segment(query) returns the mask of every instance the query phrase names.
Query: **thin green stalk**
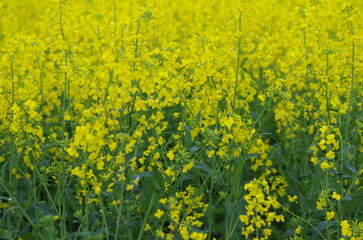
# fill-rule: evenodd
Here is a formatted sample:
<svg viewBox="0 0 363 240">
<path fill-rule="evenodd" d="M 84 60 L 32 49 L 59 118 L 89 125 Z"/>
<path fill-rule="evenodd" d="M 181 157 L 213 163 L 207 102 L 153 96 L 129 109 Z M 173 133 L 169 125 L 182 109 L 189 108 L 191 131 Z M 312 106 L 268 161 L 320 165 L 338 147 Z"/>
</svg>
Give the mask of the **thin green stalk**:
<svg viewBox="0 0 363 240">
<path fill-rule="evenodd" d="M 350 122 L 351 113 L 353 109 L 353 101 L 355 93 L 354 89 L 355 79 L 355 65 L 354 67 L 355 59 L 355 43 L 356 42 L 352 41 L 352 57 L 351 74 L 351 85 L 350 94 L 348 115 L 346 126 L 346 134 L 348 134 Z"/>
<path fill-rule="evenodd" d="M 110 233 L 109 233 L 107 221 L 106 216 L 106 211 L 105 207 L 103 203 L 103 199 L 102 199 L 101 195 L 98 195 L 99 199 L 102 212 L 102 221 L 103 219 L 102 224 L 103 224 L 106 231 L 106 239 L 109 240 Z"/>
<path fill-rule="evenodd" d="M 136 58 L 138 57 L 139 45 L 139 39 L 141 24 L 142 18 L 143 20 L 143 15 L 141 16 L 140 17 L 138 21 L 136 32 L 135 46 L 134 53 L 134 60 L 133 71 L 136 71 Z"/>
<path fill-rule="evenodd" d="M 292 212 L 287 208 L 281 205 L 284 211 L 288 212 L 290 214 L 296 218 L 297 218 L 304 222 L 317 232 L 321 238 L 322 239 L 327 240 L 317 228 L 308 221 L 301 217 L 297 215 Z"/>
<path fill-rule="evenodd" d="M 81 220 L 81 223 L 78 228 L 77 232 L 81 232 L 81 229 L 84 232 L 89 232 L 88 226 L 89 228 L 88 221 L 88 214 L 89 210 L 87 202 L 86 203 L 87 199 L 85 196 L 83 200 L 84 205 L 85 206 L 81 208 L 82 212 L 84 212 L 84 214 Z M 74 240 L 76 240 L 78 236 L 76 234 L 73 239 Z M 115 239 L 117 239 L 116 237 Z"/>
<path fill-rule="evenodd" d="M 114 33 L 116 37 L 117 31 L 117 7 L 116 0 L 114 0 L 113 9 L 113 15 L 114 19 L 113 17 L 114 25 Z"/>
<path fill-rule="evenodd" d="M 119 228 L 120 226 L 120 222 L 122 214 L 123 201 L 124 189 L 124 185 L 125 185 L 123 181 L 121 185 L 120 201 L 118 210 L 118 214 L 116 222 L 116 230 L 115 239 L 118 239 Z"/>
<path fill-rule="evenodd" d="M 15 156 L 15 139 L 14 134 L 11 135 L 12 141 L 12 147 L 11 154 L 9 162 L 8 172 L 9 176 L 9 181 L 10 185 L 8 186 L 14 186 L 13 182 L 12 173 L 13 164 L 13 160 Z M 15 102 L 15 90 L 14 75 L 14 71 L 13 66 L 15 55 L 17 54 L 18 50 L 19 49 L 16 49 L 13 54 L 11 59 L 10 66 L 10 70 L 12 82 L 12 91 L 11 102 L 11 106 L 13 106 Z M 14 114 L 12 110 L 11 113 L 11 119 L 14 119 Z"/>
<path fill-rule="evenodd" d="M 61 191 L 62 202 L 62 206 L 59 207 L 62 209 L 59 209 L 62 214 L 61 215 L 61 234 L 63 239 L 67 238 L 66 213 L 66 208 L 65 187 L 66 183 L 65 162 L 65 151 L 63 145 L 62 147 L 62 154 L 61 177 L 61 182 L 59 186 L 59 187 Z M 63 94 L 61 114 L 62 118 L 61 127 L 62 128 L 61 135 L 62 133 L 61 139 L 62 143 L 64 143 L 65 137 L 65 120 L 64 120 L 66 104 L 67 90 L 67 83 L 68 81 L 67 76 L 67 72 L 64 72 L 64 79 Z M 66 41 L 63 24 L 63 4 L 65 4 L 60 0 L 59 3 L 59 24 L 61 32 L 62 40 Z M 66 49 L 64 49 L 64 54 L 65 64 L 67 67 L 67 54 Z"/>
<path fill-rule="evenodd" d="M 66 201 L 65 194 L 66 176 L 65 167 L 66 169 L 65 162 L 65 151 L 63 146 L 61 147 L 62 151 L 62 155 L 61 176 L 61 184 L 60 184 L 62 200 L 62 219 L 62 229 L 63 237 L 67 237 L 66 222 Z M 62 129 L 61 134 L 62 134 L 61 138 L 62 144 L 64 143 L 65 139 L 65 120 L 64 120 L 66 104 L 66 99 L 67 79 L 67 74 L 65 71 L 64 76 L 64 90 L 62 104 L 62 115 L 61 113 L 62 119 L 62 123 L 61 121 Z"/>
<path fill-rule="evenodd" d="M 329 189 L 328 182 L 328 173 L 329 175 L 328 171 L 325 171 L 325 189 Z M 325 221 L 326 228 L 327 234 L 327 239 L 329 240 L 330 238 L 330 233 L 328 221 Z M 325 205 L 324 209 L 326 213 L 327 211 L 327 207 Z"/>
<path fill-rule="evenodd" d="M 62 37 L 63 41 L 65 41 L 65 35 L 63 25 L 63 8 L 62 4 L 63 6 L 62 0 L 59 0 L 59 24 Z"/>
<path fill-rule="evenodd" d="M 102 67 L 104 64 L 103 59 L 103 55 L 102 46 L 100 43 L 99 50 L 101 62 Z M 99 41 L 101 42 L 101 37 L 99 25 L 97 25 L 97 36 Z"/>
<path fill-rule="evenodd" d="M 140 229 L 138 237 L 138 240 L 141 240 L 143 235 L 145 226 L 152 209 L 156 200 L 156 193 L 157 192 L 153 191 L 149 204 L 147 211 L 145 215 L 141 226 Z"/>
<path fill-rule="evenodd" d="M 0 184 L 1 186 L 9 196 L 12 200 L 19 208 L 18 208 L 24 217 L 28 220 L 29 224 L 33 227 L 33 229 L 35 228 L 35 224 L 34 223 L 30 217 L 26 212 L 22 206 L 17 200 L 15 196 L 13 195 L 12 194 L 8 188 L 0 181 Z M 41 239 L 44 239 L 42 238 L 44 237 L 40 236 Z"/>
<path fill-rule="evenodd" d="M 46 193 L 51 205 L 52 205 L 53 209 L 55 210 L 57 215 L 59 216 L 60 214 L 57 210 L 55 203 L 51 195 L 45 182 L 42 180 L 40 182 L 40 183 L 43 187 Z M 38 168 L 36 167 L 35 166 L 35 171 L 39 176 L 39 178 L 42 179 L 42 175 L 41 174 Z"/>
<path fill-rule="evenodd" d="M 45 104 L 44 103 L 44 99 L 43 86 L 43 72 L 41 68 L 39 57 L 39 56 L 35 49 L 34 52 L 35 54 L 38 67 L 40 73 L 39 74 L 39 83 L 41 99 L 41 105 Z"/>
<path fill-rule="evenodd" d="M 240 63 L 241 47 L 241 41 L 242 37 L 240 35 L 238 38 L 237 56 L 236 71 L 234 91 L 234 94 L 232 107 L 233 109 L 235 108 L 236 98 L 238 86 L 239 67 Z M 240 34 L 242 30 L 242 11 L 240 11 L 239 14 L 239 23 L 238 30 Z"/>
<path fill-rule="evenodd" d="M 212 206 L 213 200 L 212 202 L 213 198 L 212 199 L 213 191 L 214 181 L 212 176 L 211 180 L 210 189 L 208 190 L 209 198 L 209 206 Z M 213 219 L 213 218 L 211 215 L 208 220 L 208 239 L 210 240 L 212 236 L 212 223 L 211 219 Z M 212 174 L 210 173 L 208 176 L 209 176 Z M 213 165 L 212 167 L 213 170 Z M 213 160 L 212 163 L 213 164 Z"/>
<path fill-rule="evenodd" d="M 10 70 L 12 82 L 12 97 L 11 106 L 13 106 L 15 102 L 15 90 L 14 75 L 13 65 L 15 56 L 17 53 L 18 49 L 16 49 L 13 54 L 11 59 L 10 66 Z"/>
<path fill-rule="evenodd" d="M 325 93 L 326 101 L 326 106 L 328 118 L 328 124 L 331 125 L 331 117 L 330 110 L 329 91 L 328 82 L 326 82 L 326 89 Z M 327 54 L 326 57 L 326 70 L 325 74 L 328 79 L 329 62 L 329 54 Z"/>
</svg>

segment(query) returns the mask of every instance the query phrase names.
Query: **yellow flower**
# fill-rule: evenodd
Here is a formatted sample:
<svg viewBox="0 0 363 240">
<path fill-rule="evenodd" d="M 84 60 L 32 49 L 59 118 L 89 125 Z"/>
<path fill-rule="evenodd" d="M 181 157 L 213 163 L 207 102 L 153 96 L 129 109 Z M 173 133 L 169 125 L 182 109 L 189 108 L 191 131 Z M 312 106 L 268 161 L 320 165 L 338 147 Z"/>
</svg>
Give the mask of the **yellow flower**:
<svg viewBox="0 0 363 240">
<path fill-rule="evenodd" d="M 324 133 L 328 130 L 328 126 L 325 125 L 323 126 L 318 130 L 320 130 L 322 134 L 326 134 Z"/>
<path fill-rule="evenodd" d="M 341 199 L 341 195 L 337 194 L 339 193 L 333 192 L 332 194 L 332 198 L 337 200 L 338 201 L 342 200 Z"/>
<path fill-rule="evenodd" d="M 168 167 L 164 172 L 166 175 L 170 177 L 175 176 L 175 173 L 172 169 L 172 167 Z"/>
<path fill-rule="evenodd" d="M 326 158 L 330 159 L 334 159 L 335 157 L 335 153 L 334 152 L 330 150 L 327 154 L 326 152 L 326 156 L 325 154 Z"/>
<path fill-rule="evenodd" d="M 167 156 L 170 160 L 173 160 L 175 155 L 174 154 L 172 151 L 168 151 Z"/>
<path fill-rule="evenodd" d="M 321 149 L 321 150 L 325 150 L 326 148 L 326 144 L 325 146 L 326 141 L 327 140 L 324 139 L 320 140 L 320 142 L 318 144 Z"/>
<path fill-rule="evenodd" d="M 326 220 L 328 221 L 334 218 L 335 214 L 335 212 L 333 211 L 330 211 L 326 212 Z"/>
<path fill-rule="evenodd" d="M 205 233 L 201 233 L 193 232 L 190 236 L 191 239 L 194 240 L 202 240 L 206 239 L 208 235 Z"/>
<path fill-rule="evenodd" d="M 335 142 L 335 138 L 334 140 L 335 136 L 334 134 L 330 134 L 328 135 L 327 135 L 326 139 L 327 137 L 327 142 L 325 143 L 330 144 L 334 144 Z"/>
<path fill-rule="evenodd" d="M 151 229 L 151 228 L 149 224 L 147 222 L 145 225 L 144 231 L 152 230 Z"/>
<path fill-rule="evenodd" d="M 157 237 L 164 238 L 165 238 L 165 236 L 166 234 L 158 229 L 157 228 L 156 233 Z"/>
<path fill-rule="evenodd" d="M 208 150 L 206 154 L 208 158 L 211 158 L 215 153 L 215 151 L 213 150 L 209 150 L 209 152 Z"/>
<path fill-rule="evenodd" d="M 166 240 L 173 240 L 174 239 L 174 235 L 169 233 L 170 234 L 166 234 Z"/>
<path fill-rule="evenodd" d="M 158 219 L 159 219 L 163 216 L 165 212 L 159 209 L 157 209 L 156 213 L 153 215 Z"/>
<path fill-rule="evenodd" d="M 115 200 L 111 202 L 111 205 L 119 205 L 120 204 L 120 200 Z"/>
<path fill-rule="evenodd" d="M 290 202 L 294 202 L 297 203 L 296 199 L 298 198 L 296 195 L 292 196 L 289 195 L 288 197 L 288 201 Z"/>
<path fill-rule="evenodd" d="M 343 235 L 349 237 L 353 236 L 351 235 L 353 234 L 349 223 L 348 220 L 344 220 L 340 223 L 341 229 L 342 236 Z"/>
<path fill-rule="evenodd" d="M 194 162 L 192 161 L 187 164 L 185 165 L 184 166 L 182 170 L 183 173 L 185 173 L 189 171 L 194 166 Z"/>
<path fill-rule="evenodd" d="M 267 228 L 266 227 L 263 231 L 263 236 L 264 234 L 265 239 L 268 239 L 269 235 L 270 237 L 272 233 L 272 230 Z"/>
<path fill-rule="evenodd" d="M 310 160 L 315 166 L 319 161 L 317 157 L 311 157 Z"/>
<path fill-rule="evenodd" d="M 249 222 L 249 217 L 246 215 L 240 215 L 239 217 L 240 221 L 246 224 L 246 226 Z"/>
<path fill-rule="evenodd" d="M 321 200 L 317 200 L 319 201 L 316 201 L 316 208 L 319 210 L 323 210 L 323 207 L 327 205 L 326 204 L 325 201 Z"/>
<path fill-rule="evenodd" d="M 302 234 L 301 233 L 301 226 L 298 226 L 295 230 L 295 234 L 298 235 Z"/>
<path fill-rule="evenodd" d="M 167 200 L 167 198 L 163 198 L 158 201 L 158 202 L 162 204 L 166 204 Z"/>
<path fill-rule="evenodd" d="M 325 159 L 321 164 L 320 166 L 322 170 L 326 170 L 330 168 L 330 165 Z"/>
</svg>

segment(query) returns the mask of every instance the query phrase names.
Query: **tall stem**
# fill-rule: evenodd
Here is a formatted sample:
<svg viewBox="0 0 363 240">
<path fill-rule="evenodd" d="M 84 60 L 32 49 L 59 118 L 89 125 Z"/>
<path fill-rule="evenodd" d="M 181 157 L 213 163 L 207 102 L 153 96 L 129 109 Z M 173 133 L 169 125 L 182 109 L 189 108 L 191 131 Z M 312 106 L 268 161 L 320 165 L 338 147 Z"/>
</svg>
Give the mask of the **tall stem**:
<svg viewBox="0 0 363 240">
<path fill-rule="evenodd" d="M 235 83 L 234 92 L 233 103 L 232 108 L 234 109 L 235 108 L 236 98 L 238 86 L 239 67 L 240 63 L 241 47 L 241 36 L 239 36 L 238 39 L 238 46 L 237 55 L 236 72 Z M 241 33 L 242 29 L 242 11 L 240 11 L 239 14 L 239 24 L 238 28 L 239 34 Z"/>
</svg>

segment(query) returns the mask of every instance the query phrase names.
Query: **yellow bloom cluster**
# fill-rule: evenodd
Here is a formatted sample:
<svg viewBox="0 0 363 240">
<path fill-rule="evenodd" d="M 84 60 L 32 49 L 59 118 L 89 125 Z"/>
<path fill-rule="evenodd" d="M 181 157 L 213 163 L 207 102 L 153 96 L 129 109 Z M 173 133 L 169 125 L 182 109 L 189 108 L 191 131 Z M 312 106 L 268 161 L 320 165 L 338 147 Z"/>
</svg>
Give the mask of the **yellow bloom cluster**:
<svg viewBox="0 0 363 240">
<path fill-rule="evenodd" d="M 335 129 L 331 129 L 330 131 L 328 126 L 324 125 L 319 130 L 320 134 L 316 138 L 318 142 L 317 145 L 314 145 L 310 148 L 313 152 L 313 157 L 311 157 L 311 162 L 315 165 L 319 163 L 322 170 L 325 171 L 328 169 L 336 169 L 335 164 L 336 152 L 340 147 L 339 142 L 336 138 L 340 136 L 339 130 Z M 320 158 L 319 153 L 323 153 L 324 155 Z"/>
<path fill-rule="evenodd" d="M 0 0 L 0 238 L 11 239 L 27 238 L 56 239 L 80 238 L 85 233 L 96 239 L 267 239 L 282 235 L 296 239 L 304 239 L 316 234 L 324 238 L 362 239 L 361 199 L 363 176 L 363 55 L 362 0 L 287 0 L 283 1 L 221 0 L 15 0 Z M 292 224 L 281 222 L 293 218 Z"/>
<path fill-rule="evenodd" d="M 184 239 L 189 239 L 202 240 L 207 238 L 207 234 L 195 231 L 204 224 L 199 219 L 203 217 L 208 205 L 202 202 L 203 195 L 196 195 L 196 189 L 190 185 L 184 190 L 186 191 L 176 192 L 174 196 L 169 197 L 160 199 L 159 202 L 164 210 L 157 209 L 153 216 L 162 221 L 161 225 L 162 225 L 168 222 L 167 229 L 168 234 L 164 232 L 163 228 L 158 228 L 158 236 L 167 239 L 172 238 L 175 234 L 179 234 Z"/>
<path fill-rule="evenodd" d="M 273 221 L 282 222 L 284 221 L 284 215 L 278 215 L 275 211 L 281 207 L 279 202 L 277 200 L 277 194 L 272 192 L 274 189 L 270 187 L 266 180 L 259 180 L 255 179 L 249 183 L 245 184 L 244 188 L 249 192 L 244 198 L 247 203 L 246 210 L 246 215 L 240 215 L 239 218 L 246 226 L 242 229 L 242 234 L 246 239 L 252 234 L 256 233 L 261 232 L 263 237 L 258 239 L 267 239 L 271 234 L 272 230 L 268 228 Z"/>
<path fill-rule="evenodd" d="M 339 238 L 342 240 L 344 239 L 357 240 L 363 239 L 363 222 L 354 221 L 351 223 L 347 220 L 343 220 L 340 225 L 341 229 L 341 234 L 345 237 Z"/>
</svg>

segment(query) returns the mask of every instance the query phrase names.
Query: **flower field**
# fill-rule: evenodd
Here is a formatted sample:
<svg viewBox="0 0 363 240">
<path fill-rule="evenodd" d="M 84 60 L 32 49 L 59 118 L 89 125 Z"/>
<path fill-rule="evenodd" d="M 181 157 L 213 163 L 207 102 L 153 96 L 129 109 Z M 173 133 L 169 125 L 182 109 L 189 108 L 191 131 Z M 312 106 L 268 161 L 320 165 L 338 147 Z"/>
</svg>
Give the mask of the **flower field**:
<svg viewBox="0 0 363 240">
<path fill-rule="evenodd" d="M 107 0 L 0 0 L 0 240 L 66 239 L 73 240 L 155 239 L 178 240 L 286 239 L 363 240 L 363 0 L 317 0 Z"/>
</svg>

